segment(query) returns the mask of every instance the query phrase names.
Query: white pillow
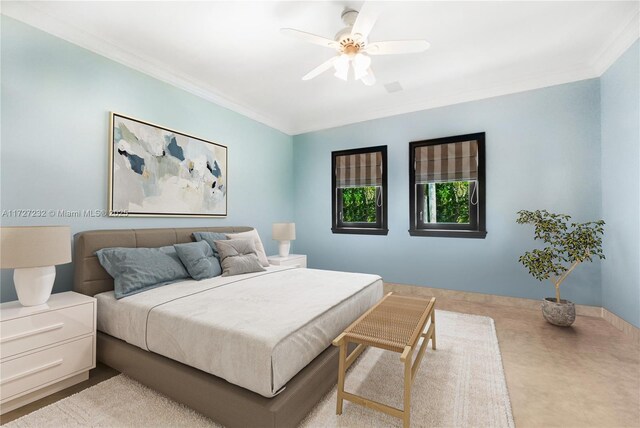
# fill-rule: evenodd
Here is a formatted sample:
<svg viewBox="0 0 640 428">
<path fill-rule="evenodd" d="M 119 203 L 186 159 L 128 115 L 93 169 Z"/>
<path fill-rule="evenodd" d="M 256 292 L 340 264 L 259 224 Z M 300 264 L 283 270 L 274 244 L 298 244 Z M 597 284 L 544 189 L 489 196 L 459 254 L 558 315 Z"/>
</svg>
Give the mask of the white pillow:
<svg viewBox="0 0 640 428">
<path fill-rule="evenodd" d="M 262 266 L 269 267 L 269 262 L 265 250 L 260 237 L 256 229 L 249 230 L 251 231 L 230 234 L 226 234 L 227 239 L 253 239 L 255 244 L 257 256 Z"/>
</svg>

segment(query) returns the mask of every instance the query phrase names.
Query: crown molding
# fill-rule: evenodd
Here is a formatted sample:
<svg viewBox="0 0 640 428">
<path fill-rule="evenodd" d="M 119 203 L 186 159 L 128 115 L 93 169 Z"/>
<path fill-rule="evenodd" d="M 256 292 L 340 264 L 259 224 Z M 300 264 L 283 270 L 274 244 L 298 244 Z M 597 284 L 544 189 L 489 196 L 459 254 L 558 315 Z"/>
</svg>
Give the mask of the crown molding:
<svg viewBox="0 0 640 428">
<path fill-rule="evenodd" d="M 334 112 L 323 120 L 315 116 L 312 121 L 292 121 L 266 116 L 205 82 L 196 80 L 187 75 L 171 72 L 168 65 L 130 52 L 103 39 L 85 32 L 48 14 L 29 2 L 3 1 L 0 12 L 6 15 L 74 44 L 207 100 L 289 135 L 297 135 L 387 117 L 532 90 L 601 76 L 639 37 L 640 19 L 640 11 L 635 14 L 621 26 L 621 30 L 605 43 L 603 48 L 590 63 L 580 65 L 571 69 L 548 72 L 513 80 L 501 80 L 488 85 L 484 81 L 475 86 L 480 89 L 461 92 L 452 85 L 446 94 L 442 94 L 426 99 L 422 97 L 394 106 L 364 113 L 340 114 Z"/>
<path fill-rule="evenodd" d="M 634 14 L 618 33 L 613 35 L 605 44 L 603 48 L 595 58 L 592 63 L 592 67 L 595 69 L 599 76 L 605 73 L 608 69 L 623 53 L 627 51 L 640 36 L 640 11 Z"/>
<path fill-rule="evenodd" d="M 374 111 L 369 111 L 364 114 L 339 112 L 336 117 L 323 121 L 314 120 L 313 123 L 302 123 L 293 129 L 295 135 L 318 131 L 373 120 L 463 103 L 513 94 L 583 80 L 599 77 L 598 73 L 591 67 L 585 64 L 581 64 L 569 70 L 560 70 L 553 72 L 547 72 L 512 81 L 500 80 L 491 85 L 482 84 L 476 85 L 482 89 L 460 92 L 456 92 L 456 88 L 451 87 L 447 94 L 428 98 L 423 98 L 412 101 L 406 101 L 399 105 Z"/>
<path fill-rule="evenodd" d="M 77 28 L 48 14 L 29 2 L 15 1 L 3 2 L 0 13 L 46 32 L 64 40 L 93 52 L 183 90 L 254 120 L 291 136 L 291 131 L 288 124 L 271 117 L 267 117 L 236 100 L 231 96 L 223 93 L 205 82 L 195 80 L 188 76 L 170 71 L 170 67 L 160 62 L 134 54 L 101 38 L 95 36 Z"/>
</svg>

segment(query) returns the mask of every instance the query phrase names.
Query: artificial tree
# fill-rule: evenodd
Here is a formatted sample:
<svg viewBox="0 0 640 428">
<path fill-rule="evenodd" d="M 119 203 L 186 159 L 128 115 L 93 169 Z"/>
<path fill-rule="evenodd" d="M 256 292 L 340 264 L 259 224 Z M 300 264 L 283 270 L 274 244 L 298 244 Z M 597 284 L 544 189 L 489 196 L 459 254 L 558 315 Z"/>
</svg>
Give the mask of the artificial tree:
<svg viewBox="0 0 640 428">
<path fill-rule="evenodd" d="M 517 224 L 534 224 L 534 240 L 541 240 L 548 245 L 543 248 L 525 252 L 519 259 L 533 277 L 541 281 L 548 279 L 554 284 L 556 295 L 556 302 L 561 304 L 560 293 L 560 286 L 570 273 L 581 263 L 587 260 L 592 262 L 592 257 L 605 258 L 602 249 L 602 237 L 604 233 L 604 220 L 581 223 L 569 223 L 571 216 L 563 214 L 556 214 L 543 210 L 530 211 L 522 210 L 518 212 Z"/>
</svg>

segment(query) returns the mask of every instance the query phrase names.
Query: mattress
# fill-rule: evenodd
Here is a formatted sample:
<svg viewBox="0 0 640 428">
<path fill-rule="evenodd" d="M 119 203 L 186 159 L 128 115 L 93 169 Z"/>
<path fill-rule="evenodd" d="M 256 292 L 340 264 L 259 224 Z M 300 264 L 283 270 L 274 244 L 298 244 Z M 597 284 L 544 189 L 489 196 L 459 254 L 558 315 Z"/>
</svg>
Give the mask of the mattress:
<svg viewBox="0 0 640 428">
<path fill-rule="evenodd" d="M 151 351 L 199 369 L 267 397 L 272 397 L 282 390 L 287 382 L 326 348 L 337 335 L 382 297 L 384 284 L 379 276 L 374 275 L 285 267 L 268 267 L 266 271 L 229 277 L 218 277 L 200 281 L 188 280 L 168 285 L 116 300 L 113 291 L 101 293 L 95 296 L 98 300 L 97 329 L 146 350 Z"/>
</svg>

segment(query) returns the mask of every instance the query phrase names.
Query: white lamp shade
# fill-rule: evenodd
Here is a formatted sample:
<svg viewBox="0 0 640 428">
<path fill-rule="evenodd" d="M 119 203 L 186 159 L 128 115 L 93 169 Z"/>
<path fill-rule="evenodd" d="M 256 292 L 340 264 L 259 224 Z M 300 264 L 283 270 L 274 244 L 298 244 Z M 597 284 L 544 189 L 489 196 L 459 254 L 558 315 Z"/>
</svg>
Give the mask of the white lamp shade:
<svg viewBox="0 0 640 428">
<path fill-rule="evenodd" d="M 26 268 L 52 266 L 71 262 L 70 226 L 37 226 L 35 227 L 0 227 L 0 268 Z"/>
<path fill-rule="evenodd" d="M 272 236 L 273 240 L 282 241 L 288 241 L 296 239 L 295 228 L 295 223 L 274 223 L 272 227 Z"/>
</svg>

